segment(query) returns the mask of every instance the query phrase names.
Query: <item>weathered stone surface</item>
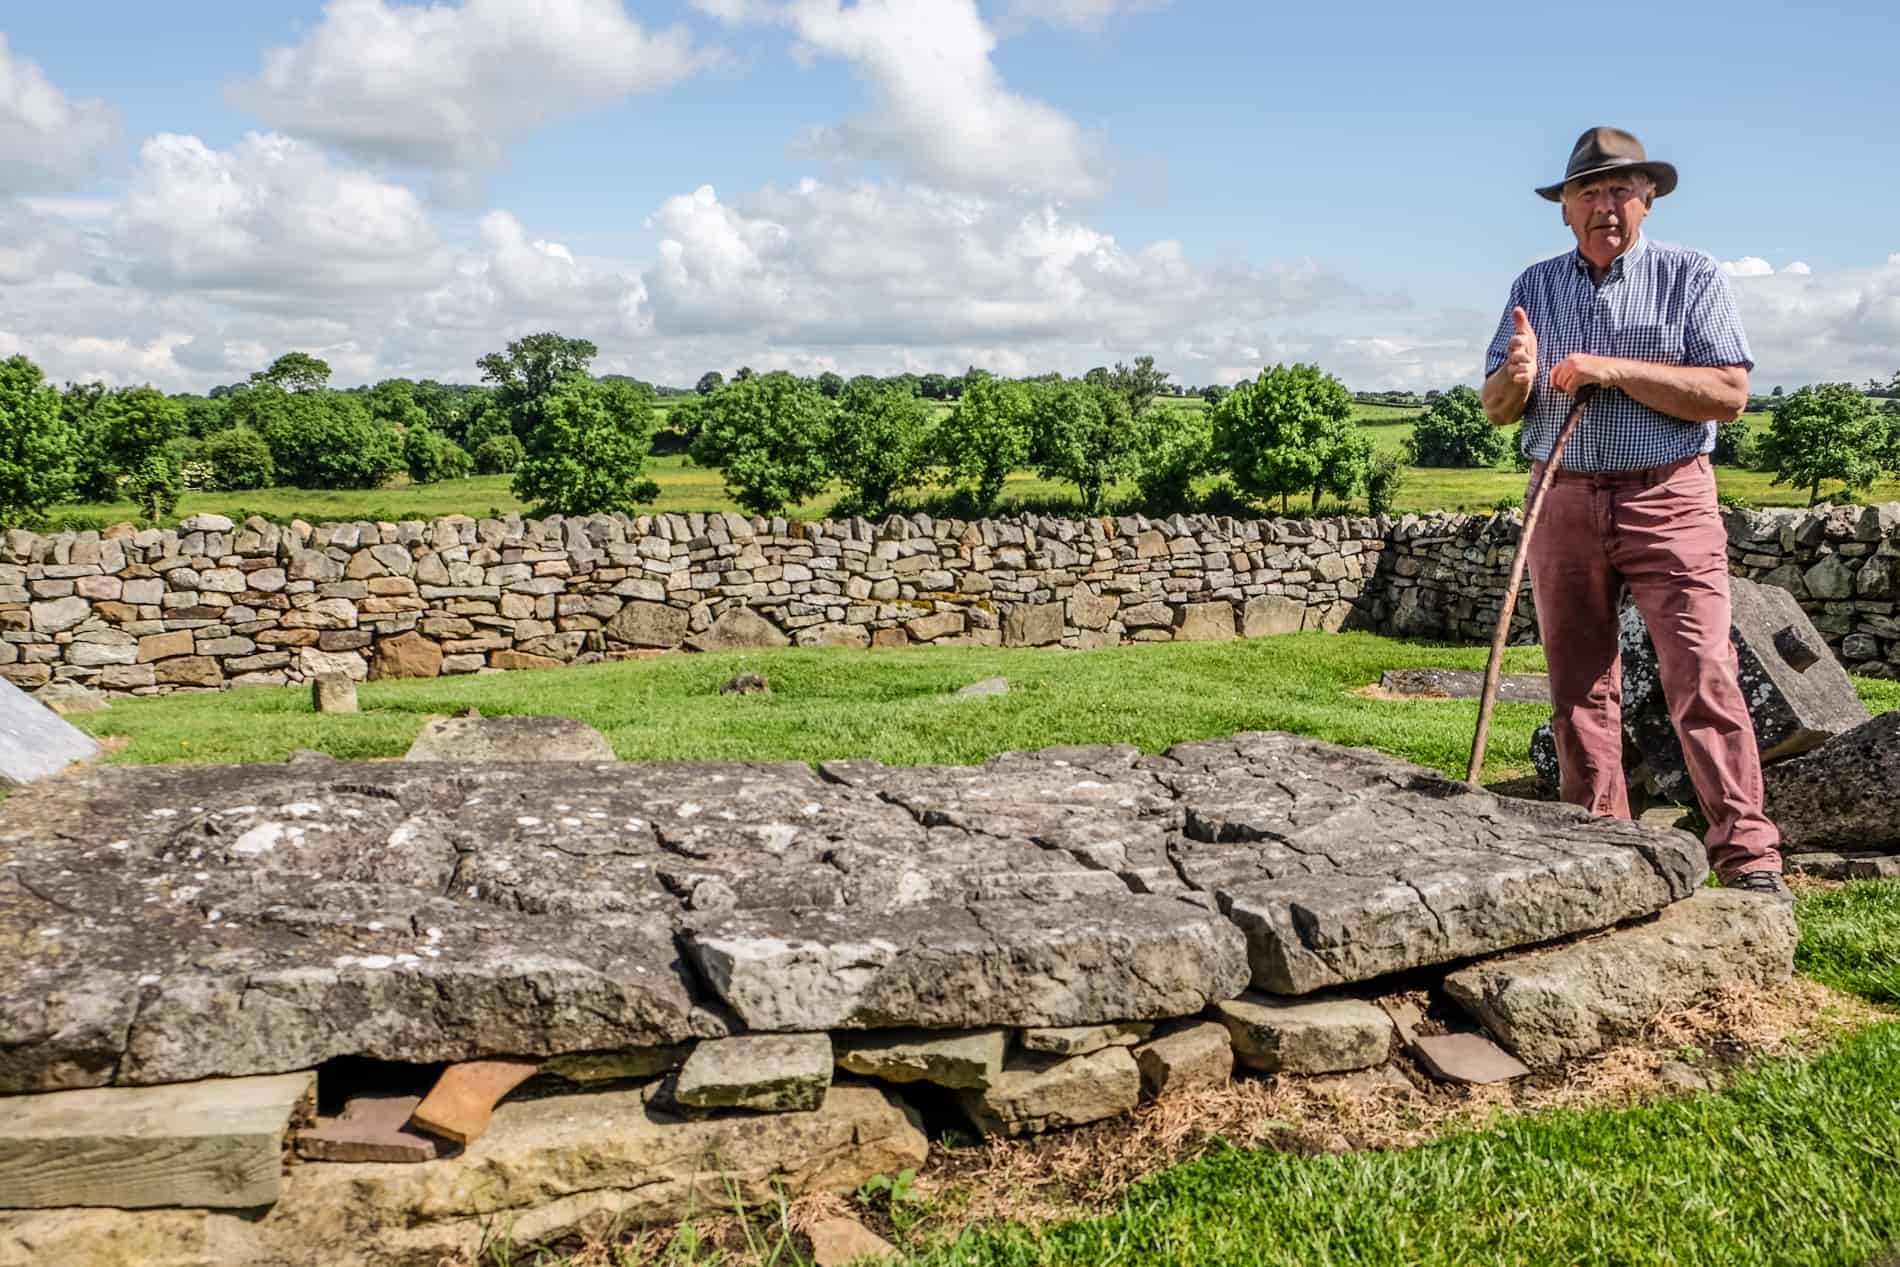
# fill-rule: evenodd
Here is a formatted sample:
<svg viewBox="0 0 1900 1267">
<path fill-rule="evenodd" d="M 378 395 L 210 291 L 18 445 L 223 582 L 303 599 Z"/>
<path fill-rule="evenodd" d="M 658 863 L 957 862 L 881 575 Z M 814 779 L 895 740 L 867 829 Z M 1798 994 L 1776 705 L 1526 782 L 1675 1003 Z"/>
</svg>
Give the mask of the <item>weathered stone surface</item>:
<svg viewBox="0 0 1900 1267">
<path fill-rule="evenodd" d="M 1175 769 L 1160 774 L 1185 809 L 1184 834 L 1169 850 L 1186 883 L 1215 897 L 1221 910 L 1247 934 L 1253 985 L 1273 993 L 1294 994 L 1593 930 L 1655 911 L 1693 891 L 1707 873 L 1703 846 L 1686 832 L 1634 822 L 1592 818 L 1577 807 L 1490 796 L 1394 759 L 1285 735 L 1264 734 L 1178 745 L 1165 755 Z"/>
<path fill-rule="evenodd" d="M 1807 657 L 1796 650 L 1802 644 L 1826 645 L 1792 594 L 1783 589 L 1731 577 L 1733 608 L 1731 638 L 1738 654 L 1741 690 L 1747 700 L 1764 764 L 1808 751 L 1870 719 L 1841 664 L 1829 655 L 1797 668 Z M 1639 614 L 1632 606 L 1622 614 L 1623 715 L 1625 735 L 1642 759 L 1655 792 L 1679 803 L 1693 804 L 1695 795 L 1662 690 L 1653 646 Z"/>
<path fill-rule="evenodd" d="M 1153 1098 L 1164 1094 L 1215 1089 L 1226 1085 L 1231 1079 L 1234 1058 L 1231 1035 L 1225 1025 L 1214 1021 L 1193 1021 L 1169 1027 L 1156 1037 L 1132 1049 L 1141 1075 L 1143 1096 Z"/>
<path fill-rule="evenodd" d="M 158 661 L 154 667 L 156 681 L 174 685 L 209 687 L 221 685 L 225 681 L 218 660 L 207 656 L 191 655 Z"/>
<path fill-rule="evenodd" d="M 1248 599 L 1243 610 L 1241 635 L 1248 638 L 1296 633 L 1302 630 L 1306 616 L 1305 603 L 1279 596 L 1262 596 Z"/>
<path fill-rule="evenodd" d="M 392 678 L 432 678 L 440 675 L 443 653 L 439 644 L 417 632 L 411 631 L 377 641 L 369 669 L 369 676 L 372 680 Z"/>
<path fill-rule="evenodd" d="M 570 718 L 552 716 L 444 717 L 428 722 L 405 754 L 404 760 L 423 762 L 456 761 L 615 762 L 616 758 L 606 737 L 589 725 Z"/>
<path fill-rule="evenodd" d="M 1785 863 L 1789 871 L 1832 880 L 1867 879 L 1900 879 L 1900 854 L 1865 852 L 1852 853 L 1798 852 L 1786 856 Z"/>
<path fill-rule="evenodd" d="M 1394 695 L 1416 698 L 1478 699 L 1481 695 L 1484 679 L 1483 671 L 1427 668 L 1390 670 L 1383 673 L 1379 684 L 1382 690 Z M 1548 675 L 1543 674 L 1501 674 L 1497 699 L 1506 702 L 1548 703 L 1550 699 Z"/>
<path fill-rule="evenodd" d="M 351 1098 L 335 1120 L 320 1120 L 317 1126 L 296 1132 L 292 1142 L 297 1155 L 310 1161 L 416 1163 L 434 1160 L 440 1151 L 435 1138 L 412 1127 L 410 1120 L 423 1098 L 415 1095 L 364 1095 Z"/>
<path fill-rule="evenodd" d="M 312 704 L 314 711 L 321 713 L 355 713 L 360 710 L 355 682 L 346 674 L 321 674 L 312 680 Z"/>
<path fill-rule="evenodd" d="M 1028 1051 L 1059 1055 L 1083 1055 L 1110 1046 L 1132 1047 L 1148 1037 L 1154 1025 L 1144 1022 L 1122 1022 L 1102 1025 L 1024 1029 L 1020 1036 L 1021 1046 Z"/>
<path fill-rule="evenodd" d="M 670 1044 L 661 1046 L 572 1053 L 557 1056 L 543 1063 L 541 1072 L 579 1083 L 647 1079 L 679 1068 L 693 1049 L 691 1044 Z"/>
<path fill-rule="evenodd" d="M 816 1112 L 762 1116 L 732 1112 L 683 1121 L 656 1106 L 654 1089 L 604 1090 L 503 1103 L 488 1133 L 463 1153 L 424 1165 L 330 1164 L 297 1166 L 287 1175 L 277 1204 L 260 1217 L 207 1211 L 64 1210 L 0 1213 L 0 1267 L 438 1267 L 444 1260 L 473 1260 L 503 1226 L 516 1249 L 569 1237 L 594 1237 L 741 1204 L 764 1205 L 810 1192 L 850 1193 L 873 1176 L 922 1166 L 927 1139 L 898 1103 L 874 1086 L 838 1085 Z"/>
<path fill-rule="evenodd" d="M 98 755 L 99 747 L 91 738 L 5 678 L 0 678 L 0 787 L 20 787 L 59 772 L 73 762 L 89 761 Z"/>
<path fill-rule="evenodd" d="M 679 646 L 687 636 L 689 629 L 689 617 L 686 611 L 660 603 L 636 600 L 628 602 L 607 624 L 605 632 L 609 639 L 637 647 L 668 648 Z"/>
<path fill-rule="evenodd" d="M 32 698 L 44 707 L 61 716 L 85 714 L 103 711 L 110 705 L 106 695 L 71 682 L 53 682 L 35 692 Z"/>
<path fill-rule="evenodd" d="M 898 1258 L 896 1248 L 854 1219 L 847 1217 L 835 1217 L 816 1221 L 805 1229 L 807 1238 L 811 1242 L 814 1267 L 864 1267 L 868 1264 L 892 1261 Z"/>
<path fill-rule="evenodd" d="M 898 1084 L 922 1081 L 950 1088 L 978 1088 L 988 1086 L 1002 1068 L 1009 1046 L 1009 1030 L 996 1029 L 950 1032 L 916 1030 L 875 1031 L 843 1037 L 838 1041 L 837 1060 L 839 1067 L 856 1074 Z"/>
<path fill-rule="evenodd" d="M 1224 602 L 1190 603 L 1183 606 L 1174 633 L 1175 641 L 1225 641 L 1235 638 L 1234 612 L 1231 604 Z"/>
<path fill-rule="evenodd" d="M 1650 920 L 1576 942 L 1492 960 L 1459 970 L 1445 979 L 1445 990 L 1503 1044 L 1533 1067 L 1547 1066 L 1639 1036 L 1658 1014 L 1687 1007 L 1729 984 L 1773 985 L 1790 978 L 1796 933 L 1791 906 L 1741 891 L 1704 889 Z"/>
<path fill-rule="evenodd" d="M 1893 710 L 1843 733 L 1808 754 L 1763 769 L 1767 812 L 1781 830 L 1785 851 L 1872 852 L 1900 853 L 1900 712 Z"/>
<path fill-rule="evenodd" d="M 221 1080 L 155 1088 L 99 1088 L 0 1098 L 0 1210 L 73 1206 L 250 1208 L 268 1205 L 278 1199 L 283 1144 L 293 1113 L 314 1094 L 315 1074 L 306 1072 L 278 1076 Z"/>
<path fill-rule="evenodd" d="M 1382 1063 L 1389 1057 L 1395 1029 L 1389 1017 L 1376 1006 L 1354 999 L 1291 1000 L 1251 992 L 1243 998 L 1222 1002 L 1215 1009 L 1216 1016 L 1228 1028 L 1236 1058 L 1243 1064 L 1267 1073 L 1321 1074 L 1357 1070 Z"/>
<path fill-rule="evenodd" d="M 712 651 L 783 647 L 791 645 L 791 640 L 771 621 L 749 607 L 735 607 L 720 615 L 708 629 L 685 639 L 687 647 L 703 652 Z"/>
<path fill-rule="evenodd" d="M 1055 644 L 1061 640 L 1063 628 L 1063 609 L 1060 603 L 1015 603 L 1004 612 L 1002 623 L 1002 642 L 1008 646 L 1039 646 Z"/>
<path fill-rule="evenodd" d="M 987 1135 L 1023 1136 L 1101 1120 L 1134 1108 L 1140 1099 L 1141 1079 L 1135 1059 L 1126 1047 L 1112 1046 L 1083 1056 L 1069 1057 L 1027 1054 L 1012 1058 L 988 1087 L 959 1092 L 959 1098 L 972 1123 Z"/>
<path fill-rule="evenodd" d="M 785 1035 L 748 1035 L 704 1041 L 695 1047 L 680 1069 L 675 1093 L 681 1104 L 705 1108 L 738 1108 L 774 1112 L 807 1111 L 820 1107 L 830 1086 L 833 1069 L 833 1050 L 829 1034 L 789 1034 Z"/>
<path fill-rule="evenodd" d="M 961 688 L 955 693 L 959 696 L 969 698 L 985 698 L 1005 695 L 1009 694 L 1009 682 L 1007 678 L 998 676 L 984 679 Z"/>
</svg>

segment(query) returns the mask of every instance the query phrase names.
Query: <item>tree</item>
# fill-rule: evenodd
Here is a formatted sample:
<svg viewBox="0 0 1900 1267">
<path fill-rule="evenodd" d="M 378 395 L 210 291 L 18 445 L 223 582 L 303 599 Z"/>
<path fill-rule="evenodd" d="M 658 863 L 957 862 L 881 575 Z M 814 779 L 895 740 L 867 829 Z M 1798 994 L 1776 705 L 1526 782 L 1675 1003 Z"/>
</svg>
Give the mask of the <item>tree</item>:
<svg viewBox="0 0 1900 1267">
<path fill-rule="evenodd" d="M 1160 407 L 1149 409 L 1134 420 L 1138 439 L 1138 482 L 1143 512 L 1157 514 L 1188 509 L 1192 500 L 1192 481 L 1207 471 L 1212 461 L 1213 427 L 1208 410 Z"/>
<path fill-rule="evenodd" d="M 851 492 L 855 512 L 869 516 L 883 515 L 894 492 L 920 483 L 929 465 L 930 407 L 898 386 L 872 386 L 843 393 L 834 419 L 830 458 L 831 470 Z"/>
<path fill-rule="evenodd" d="M 1773 388 L 1770 394 L 1772 398 L 1779 399 L 1784 395 L 1784 387 L 1780 384 L 1776 384 Z"/>
<path fill-rule="evenodd" d="M 718 371 L 708 371 L 700 377 L 695 386 L 695 392 L 702 396 L 710 395 L 718 390 L 723 386 L 725 381 L 723 375 Z"/>
<path fill-rule="evenodd" d="M 512 433 L 490 436 L 482 442 L 473 455 L 476 470 L 482 475 L 511 474 L 517 470 L 525 457 L 524 447 Z"/>
<path fill-rule="evenodd" d="M 102 407 L 110 391 L 102 382 L 67 383 L 59 397 L 61 415 L 72 430 L 75 446 L 73 472 L 74 492 L 79 498 L 89 501 L 112 501 L 118 496 L 118 472 L 111 461 L 102 431 L 103 424 Z"/>
<path fill-rule="evenodd" d="M 979 514 L 994 506 L 1009 473 L 1028 462 L 1031 449 L 1029 392 L 1022 384 L 994 378 L 974 371 L 966 380 L 965 390 L 953 412 L 937 426 L 932 448 L 951 482 L 971 486 Z"/>
<path fill-rule="evenodd" d="M 16 525 L 70 496 L 73 487 L 78 436 L 62 413 L 60 394 L 45 382 L 40 368 L 24 356 L 16 355 L 0 362 L 0 524 Z"/>
<path fill-rule="evenodd" d="M 831 399 L 837 399 L 841 397 L 846 386 L 846 381 L 841 375 L 833 371 L 826 371 L 817 376 L 817 385 L 822 394 Z"/>
<path fill-rule="evenodd" d="M 1479 393 L 1468 386 L 1457 386 L 1437 396 L 1419 419 L 1410 438 L 1404 443 L 1407 462 L 1422 467 L 1494 468 L 1508 453 L 1509 435 L 1486 418 Z"/>
<path fill-rule="evenodd" d="M 215 433 L 206 438 L 200 453 L 201 460 L 209 463 L 212 471 L 211 486 L 226 491 L 250 490 L 272 486 L 276 479 L 275 465 L 268 445 L 257 432 L 248 427 L 232 427 Z"/>
<path fill-rule="evenodd" d="M 1713 462 L 1720 465 L 1748 468 L 1753 466 L 1756 458 L 1757 445 L 1751 433 L 1750 425 L 1745 419 L 1738 418 L 1717 426 L 1715 443 L 1711 456 Z"/>
<path fill-rule="evenodd" d="M 319 390 L 326 386 L 332 372 L 328 363 L 318 358 L 302 352 L 291 352 L 280 357 L 265 370 L 255 372 L 249 377 L 252 384 L 266 384 L 288 392 L 303 392 Z"/>
<path fill-rule="evenodd" d="M 353 489 L 378 487 L 403 466 L 400 438 L 394 428 L 372 416 L 359 395 L 317 390 L 285 391 L 271 383 L 259 383 L 230 398 L 229 416 L 241 425 L 251 425 L 267 442 L 279 478 L 296 487 L 311 489 Z"/>
<path fill-rule="evenodd" d="M 1107 377 L 1107 385 L 1125 398 L 1130 415 L 1138 417 L 1146 410 L 1156 397 L 1167 390 L 1168 372 L 1155 370 L 1153 357 L 1144 355 L 1137 358 L 1132 368 L 1118 361 Z"/>
<path fill-rule="evenodd" d="M 659 497 L 659 487 L 643 474 L 656 423 L 653 391 L 641 383 L 598 383 L 577 370 L 559 379 L 538 401 L 539 421 L 524 443 L 525 455 L 514 475 L 514 495 L 545 513 L 580 515 L 628 510 Z"/>
<path fill-rule="evenodd" d="M 1802 387 L 1776 404 L 1767 434 L 1759 446 L 1760 467 L 1774 472 L 1773 485 L 1787 484 L 1810 491 L 1809 506 L 1819 501 L 1822 482 L 1838 479 L 1853 493 L 1865 493 L 1884 468 L 1893 466 L 1897 458 L 1894 422 L 1875 412 L 1868 397 L 1850 383 L 1833 383 Z"/>
<path fill-rule="evenodd" d="M 423 421 L 409 427 L 403 434 L 402 448 L 404 463 L 412 482 L 421 485 L 447 480 L 468 478 L 474 471 L 474 462 L 466 450 Z"/>
<path fill-rule="evenodd" d="M 1371 444 L 1353 421 L 1353 400 L 1341 382 L 1311 365 L 1275 366 L 1263 371 L 1254 382 L 1239 384 L 1214 407 L 1215 449 L 1243 493 L 1261 501 L 1279 496 L 1283 513 L 1292 493 L 1310 492 L 1316 510 L 1323 492 L 1349 498 L 1364 479 L 1370 464 Z"/>
<path fill-rule="evenodd" d="M 1228 394 L 1230 389 L 1224 386 L 1216 384 L 1210 384 L 1201 389 L 1200 395 L 1210 407 L 1216 405 Z"/>
<path fill-rule="evenodd" d="M 97 434 L 104 461 L 122 492 L 133 501 L 144 518 L 153 522 L 169 514 L 176 504 L 181 487 L 177 463 L 166 444 L 185 429 L 185 409 L 155 388 L 144 385 L 109 393 L 99 406 Z"/>
<path fill-rule="evenodd" d="M 1083 382 L 1048 386 L 1032 393 L 1030 423 L 1032 455 L 1039 475 L 1076 484 L 1086 513 L 1097 514 L 1109 485 L 1136 474 L 1141 446 L 1125 398 L 1108 384 Z"/>
<path fill-rule="evenodd" d="M 1372 515 L 1388 515 L 1395 509 L 1398 495 L 1402 488 L 1409 465 L 1403 454 L 1380 453 L 1373 458 L 1366 479 L 1368 510 Z"/>
<path fill-rule="evenodd" d="M 531 435 L 538 423 L 548 395 L 565 379 L 574 374 L 585 374 L 598 349 L 592 342 L 582 339 L 569 339 L 552 332 L 542 332 L 509 342 L 504 353 L 488 353 L 477 361 L 483 380 L 494 384 L 494 405 L 508 421 L 515 435 L 532 449 Z"/>
<path fill-rule="evenodd" d="M 949 380 L 944 374 L 934 372 L 923 375 L 918 381 L 919 394 L 925 399 L 936 400 L 946 399 L 949 391 Z"/>
<path fill-rule="evenodd" d="M 742 366 L 734 372 L 733 382 L 749 380 L 755 376 L 755 372 L 748 366 Z"/>
<path fill-rule="evenodd" d="M 811 382 L 781 371 L 761 375 L 747 375 L 708 401 L 700 430 L 689 451 L 696 464 L 722 469 L 728 493 L 752 514 L 771 515 L 814 496 L 827 486 L 830 474 L 826 451 L 832 435 L 833 403 Z"/>
</svg>

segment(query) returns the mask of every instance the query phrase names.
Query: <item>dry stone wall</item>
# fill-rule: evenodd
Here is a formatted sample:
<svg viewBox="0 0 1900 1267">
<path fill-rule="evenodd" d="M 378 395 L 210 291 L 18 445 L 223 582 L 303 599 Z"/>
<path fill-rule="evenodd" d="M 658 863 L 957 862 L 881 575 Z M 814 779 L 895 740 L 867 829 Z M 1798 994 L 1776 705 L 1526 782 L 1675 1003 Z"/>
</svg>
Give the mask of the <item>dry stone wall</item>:
<svg viewBox="0 0 1900 1267">
<path fill-rule="evenodd" d="M 1095 647 L 1127 642 L 1202 640 L 1351 627 L 1468 642 L 1488 641 L 1519 534 L 1518 515 L 1438 515 L 1301 521 L 1191 517 L 954 521 L 919 516 L 810 522 L 699 513 L 547 519 L 445 517 L 430 522 L 309 524 L 197 515 L 176 528 L 39 535 L 15 530 L 0 536 L 0 674 L 28 691 L 58 680 L 118 694 L 293 683 L 331 672 L 363 677 L 419 677 L 555 665 L 672 650 L 806 645 L 872 647 L 939 644 Z M 1894 608 L 1900 505 L 1727 513 L 1733 571 L 1792 591 L 1848 668 L 1877 676 L 1900 675 L 1900 621 Z M 1526 587 L 1514 631 L 1518 642 L 1535 639 L 1534 600 Z"/>
</svg>

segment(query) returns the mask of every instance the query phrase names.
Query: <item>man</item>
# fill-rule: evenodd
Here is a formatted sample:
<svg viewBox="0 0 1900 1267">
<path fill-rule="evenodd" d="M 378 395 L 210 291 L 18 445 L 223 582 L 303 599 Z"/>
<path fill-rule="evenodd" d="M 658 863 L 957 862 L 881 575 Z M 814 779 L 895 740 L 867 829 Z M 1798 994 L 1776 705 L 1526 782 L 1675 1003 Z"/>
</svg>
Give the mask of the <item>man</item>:
<svg viewBox="0 0 1900 1267">
<path fill-rule="evenodd" d="M 1765 816 L 1759 755 L 1731 641 L 1726 532 L 1719 517 L 1711 460 L 1716 424 L 1744 411 L 1752 359 L 1726 279 L 1707 254 L 1648 240 L 1640 230 L 1655 201 L 1677 187 L 1676 168 L 1651 160 L 1631 133 L 1599 126 L 1578 138 L 1562 182 L 1535 191 L 1560 206 L 1576 250 L 1531 266 L 1518 277 L 1487 357 L 1483 404 L 1494 424 L 1524 420 L 1524 449 L 1541 472 L 1575 395 L 1588 386 L 1596 391 L 1549 484 L 1528 560 L 1549 667 L 1563 798 L 1601 815 L 1629 817 L 1622 762 L 1618 607 L 1626 585 L 1655 643 L 1662 685 L 1709 828 L 1705 841 L 1713 870 L 1730 886 L 1787 901 L 1775 825 Z"/>
</svg>

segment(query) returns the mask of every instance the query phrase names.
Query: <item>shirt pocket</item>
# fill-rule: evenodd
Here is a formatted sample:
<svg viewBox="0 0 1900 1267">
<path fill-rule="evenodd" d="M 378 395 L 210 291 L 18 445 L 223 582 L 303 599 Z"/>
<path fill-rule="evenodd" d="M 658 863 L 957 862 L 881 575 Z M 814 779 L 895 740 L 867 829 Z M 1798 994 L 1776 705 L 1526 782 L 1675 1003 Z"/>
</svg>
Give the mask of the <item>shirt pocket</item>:
<svg viewBox="0 0 1900 1267">
<path fill-rule="evenodd" d="M 1684 356 L 1683 332 L 1681 326 L 1665 323 L 1639 323 L 1622 326 L 1616 337 L 1617 355 L 1624 358 L 1671 364 L 1681 364 Z"/>
</svg>

